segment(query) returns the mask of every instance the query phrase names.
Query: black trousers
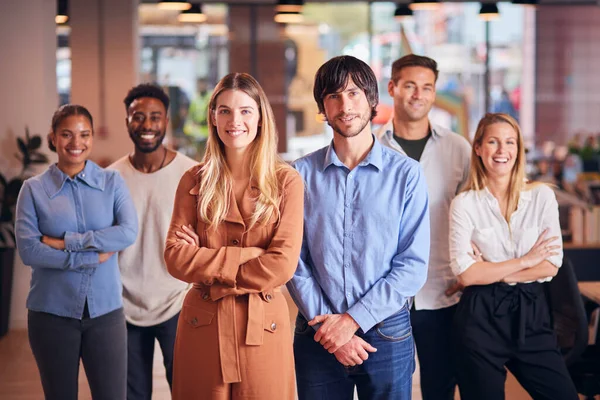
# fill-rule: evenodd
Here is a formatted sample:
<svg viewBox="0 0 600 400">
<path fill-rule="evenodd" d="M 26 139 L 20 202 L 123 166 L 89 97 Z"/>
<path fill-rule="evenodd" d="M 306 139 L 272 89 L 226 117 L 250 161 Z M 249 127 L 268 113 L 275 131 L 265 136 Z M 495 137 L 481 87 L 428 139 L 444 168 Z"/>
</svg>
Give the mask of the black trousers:
<svg viewBox="0 0 600 400">
<path fill-rule="evenodd" d="M 82 360 L 92 395 L 93 400 L 126 400 L 126 354 L 127 350 L 125 320 L 122 308 L 95 318 L 78 319 L 62 317 L 47 313 L 32 311 L 28 311 L 28 330 L 30 345 L 38 367 L 46 400 L 78 400 L 78 380 L 80 359 Z"/>
<path fill-rule="evenodd" d="M 550 315 L 542 284 L 537 283 L 510 285 L 499 283 L 489 285 L 466 287 L 455 315 L 453 329 L 456 353 L 457 377 L 462 400 L 503 400 L 507 367 L 533 399 L 577 400 L 578 396 L 557 345 L 557 340 L 550 322 Z"/>
<path fill-rule="evenodd" d="M 455 389 L 457 383 L 455 374 L 453 357 L 454 355 L 452 339 L 448 333 L 452 331 L 452 324 L 457 305 L 435 310 L 419 310 L 411 309 L 411 322 L 420 368 L 420 381 L 423 400 L 453 400 Z"/>
<path fill-rule="evenodd" d="M 169 387 L 172 388 L 173 364 L 174 347 L 179 316 L 179 313 L 163 323 L 147 327 L 142 327 L 127 323 L 128 353 L 127 396 L 127 400 L 151 400 L 152 396 L 153 372 L 153 365 L 155 345 L 157 339 L 163 355 L 163 362 Z"/>
</svg>

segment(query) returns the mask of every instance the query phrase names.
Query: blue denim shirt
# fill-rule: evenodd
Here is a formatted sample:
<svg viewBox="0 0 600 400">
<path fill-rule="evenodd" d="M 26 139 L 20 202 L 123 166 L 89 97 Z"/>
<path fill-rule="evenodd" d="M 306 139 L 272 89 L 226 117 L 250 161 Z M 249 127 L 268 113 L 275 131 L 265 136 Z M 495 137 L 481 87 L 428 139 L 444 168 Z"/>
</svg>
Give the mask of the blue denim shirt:
<svg viewBox="0 0 600 400">
<path fill-rule="evenodd" d="M 117 252 L 131 245 L 136 239 L 138 226 L 136 212 L 127 187 L 118 172 L 104 170 L 91 161 L 87 161 L 84 170 L 72 179 L 62 172 L 56 165 L 52 165 L 43 173 L 25 181 L 18 198 L 15 225 L 17 248 L 24 263 L 32 267 L 32 277 L 26 305 L 29 310 L 51 313 L 60 316 L 81 319 L 87 298 L 90 317 L 97 317 L 122 307 L 122 288 L 116 254 L 102 264 L 98 264 L 100 252 Z M 40 242 L 42 235 L 65 239 L 65 250 L 57 250 Z"/>
<path fill-rule="evenodd" d="M 351 171 L 339 160 L 332 144 L 296 161 L 294 165 L 304 179 L 306 190 L 303 245 L 297 270 L 287 288 L 304 317 L 309 320 L 320 314 L 348 312 L 364 332 L 401 309 L 409 297 L 414 296 L 426 281 L 430 242 L 430 231 L 427 188 L 422 170 L 417 162 L 374 141 L 373 147 L 363 161 Z"/>
</svg>

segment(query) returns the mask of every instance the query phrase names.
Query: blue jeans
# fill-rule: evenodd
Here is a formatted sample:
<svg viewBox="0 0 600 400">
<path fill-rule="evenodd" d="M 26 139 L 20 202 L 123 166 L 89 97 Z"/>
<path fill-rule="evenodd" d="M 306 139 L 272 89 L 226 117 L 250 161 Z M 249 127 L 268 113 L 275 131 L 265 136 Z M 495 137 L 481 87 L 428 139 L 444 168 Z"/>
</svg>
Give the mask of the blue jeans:
<svg viewBox="0 0 600 400">
<path fill-rule="evenodd" d="M 408 307 L 405 305 L 399 312 L 378 324 L 366 333 L 359 330 L 356 334 L 376 348 L 377 352 L 369 353 L 369 358 L 363 364 L 352 367 L 344 367 L 337 359 L 313 339 L 315 331 L 299 313 L 296 321 L 294 345 L 295 366 L 299 400 L 352 400 L 355 384 L 360 400 L 410 400 L 412 393 L 412 375 L 415 369 L 414 345 Z"/>
</svg>

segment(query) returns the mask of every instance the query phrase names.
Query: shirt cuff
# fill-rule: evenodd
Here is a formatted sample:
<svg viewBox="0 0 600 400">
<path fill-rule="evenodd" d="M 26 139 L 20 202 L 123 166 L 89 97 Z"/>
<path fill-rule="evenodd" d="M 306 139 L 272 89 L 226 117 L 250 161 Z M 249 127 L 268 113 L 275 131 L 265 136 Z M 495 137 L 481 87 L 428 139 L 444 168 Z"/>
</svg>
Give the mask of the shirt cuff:
<svg viewBox="0 0 600 400">
<path fill-rule="evenodd" d="M 65 250 L 70 252 L 75 251 L 79 251 L 83 248 L 81 241 L 81 234 L 74 232 L 66 232 L 64 236 L 65 248 Z"/>
<path fill-rule="evenodd" d="M 81 255 L 82 259 L 82 266 L 85 267 L 97 267 L 99 264 L 99 253 L 95 252 L 80 252 L 79 255 Z"/>
<path fill-rule="evenodd" d="M 378 323 L 381 322 L 376 320 L 371 314 L 367 308 L 359 301 L 346 312 L 355 320 L 362 330 L 365 333 Z"/>
<path fill-rule="evenodd" d="M 228 246 L 226 249 L 225 260 L 221 269 L 219 273 L 220 277 L 220 281 L 228 286 L 235 287 L 236 279 L 238 271 L 240 266 L 241 252 L 242 248 L 238 247 Z"/>
</svg>

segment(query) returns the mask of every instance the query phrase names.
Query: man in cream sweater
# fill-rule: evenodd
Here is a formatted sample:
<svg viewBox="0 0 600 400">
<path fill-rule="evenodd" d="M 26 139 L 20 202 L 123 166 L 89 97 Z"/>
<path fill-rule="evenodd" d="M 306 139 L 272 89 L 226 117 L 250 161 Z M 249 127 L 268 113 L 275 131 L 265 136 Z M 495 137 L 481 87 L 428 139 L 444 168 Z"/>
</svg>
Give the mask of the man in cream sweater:
<svg viewBox="0 0 600 400">
<path fill-rule="evenodd" d="M 135 243 L 118 254 L 123 286 L 124 309 L 127 322 L 128 340 L 128 400 L 152 399 L 152 371 L 155 343 L 157 339 L 162 351 L 168 384 L 172 384 L 173 351 L 179 314 L 189 285 L 172 277 L 167 271 L 163 257 L 166 236 L 172 213 L 175 194 L 181 176 L 198 162 L 162 145 L 166 132 L 168 117 L 169 98 L 160 87 L 150 84 L 141 84 L 131 89 L 124 100 L 127 112 L 126 125 L 131 139 L 135 147 L 133 153 L 123 157 L 108 168 L 119 171 L 127 184 L 135 205 L 139 222 L 139 233 Z"/>
</svg>

